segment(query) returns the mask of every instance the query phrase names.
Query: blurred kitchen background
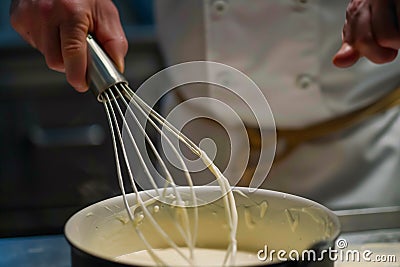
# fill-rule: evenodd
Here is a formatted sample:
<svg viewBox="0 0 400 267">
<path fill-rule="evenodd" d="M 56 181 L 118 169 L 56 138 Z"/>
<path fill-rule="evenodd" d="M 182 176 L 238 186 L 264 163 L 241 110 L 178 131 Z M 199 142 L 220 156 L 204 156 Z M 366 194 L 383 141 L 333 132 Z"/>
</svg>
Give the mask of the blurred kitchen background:
<svg viewBox="0 0 400 267">
<path fill-rule="evenodd" d="M 26 44 L 10 26 L 8 13 L 10 1 L 0 1 L 0 182 L 0 237 L 8 237 L 62 233 L 67 218 L 83 207 L 103 199 L 120 194 L 117 182 L 111 139 L 104 109 L 90 92 L 83 94 L 77 93 L 67 84 L 64 75 L 48 69 L 41 54 Z M 114 0 L 118 7 L 129 42 L 129 50 L 127 58 L 125 75 L 130 82 L 131 87 L 135 88 L 150 76 L 162 68 L 162 63 L 156 41 L 152 8 L 152 1 L 146 0 L 127 1 L 123 0 Z"/>
</svg>

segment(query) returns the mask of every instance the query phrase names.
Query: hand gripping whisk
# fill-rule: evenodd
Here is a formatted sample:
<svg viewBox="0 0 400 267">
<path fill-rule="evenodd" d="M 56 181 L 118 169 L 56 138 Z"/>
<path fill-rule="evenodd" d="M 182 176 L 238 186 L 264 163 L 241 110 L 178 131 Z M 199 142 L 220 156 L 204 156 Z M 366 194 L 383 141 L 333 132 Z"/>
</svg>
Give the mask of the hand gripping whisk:
<svg viewBox="0 0 400 267">
<path fill-rule="evenodd" d="M 202 150 L 148 105 L 129 87 L 126 79 L 117 69 L 108 56 L 96 42 L 90 34 L 87 38 L 88 54 L 88 70 L 87 74 L 91 89 L 95 94 L 98 101 L 104 105 L 111 132 L 118 179 L 123 198 L 124 204 L 130 220 L 132 221 L 136 231 L 144 243 L 155 263 L 164 266 L 168 265 L 154 251 L 149 241 L 137 225 L 145 216 L 160 236 L 191 266 L 196 265 L 193 251 L 196 245 L 197 229 L 198 224 L 197 199 L 190 173 L 179 151 L 172 139 L 175 138 L 197 157 L 201 159 L 215 177 L 219 185 L 225 208 L 227 223 L 230 230 L 229 244 L 223 265 L 233 264 L 236 247 L 236 239 L 237 217 L 233 195 L 227 180 Z M 180 248 L 157 223 L 147 206 L 157 200 L 164 201 L 170 203 L 171 195 L 174 200 L 172 204 L 180 211 L 180 221 L 174 222 L 180 233 L 189 251 L 189 255 L 185 255 Z M 183 197 L 177 187 L 163 156 L 157 148 L 147 132 L 149 125 L 164 139 L 177 158 L 181 169 L 189 187 L 189 196 Z M 153 190 L 154 197 L 146 202 L 140 197 L 136 178 L 131 164 L 134 159 L 138 163 Z M 150 149 L 158 169 L 162 174 L 163 180 L 155 179 L 150 169 L 149 164 L 142 155 L 143 149 L 135 138 L 138 134 L 145 139 L 146 148 Z M 139 215 L 128 203 L 124 184 L 124 179 L 128 180 L 136 196 L 137 207 L 142 211 Z M 187 216 L 189 212 L 193 212 L 193 216 Z M 135 157 L 128 156 L 133 152 Z M 188 206 L 192 207 L 189 211 Z"/>
</svg>

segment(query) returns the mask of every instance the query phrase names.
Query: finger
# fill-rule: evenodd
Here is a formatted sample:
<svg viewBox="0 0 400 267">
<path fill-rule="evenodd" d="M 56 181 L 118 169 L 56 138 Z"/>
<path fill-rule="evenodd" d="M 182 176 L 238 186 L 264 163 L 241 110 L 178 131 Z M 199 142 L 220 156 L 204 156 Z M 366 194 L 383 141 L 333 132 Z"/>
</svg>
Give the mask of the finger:
<svg viewBox="0 0 400 267">
<path fill-rule="evenodd" d="M 395 50 L 388 48 L 383 47 L 378 44 L 373 33 L 371 19 L 371 7 L 364 5 L 358 5 L 356 8 L 350 9 L 347 18 L 348 21 L 346 31 L 344 31 L 344 40 L 353 47 L 359 52 L 360 56 L 364 56 L 374 63 L 384 63 L 393 60 L 397 54 Z"/>
<path fill-rule="evenodd" d="M 55 15 L 56 14 L 54 6 L 54 2 L 48 1 L 40 1 L 36 4 L 37 6 L 37 15 L 35 18 L 35 24 L 37 25 L 39 33 L 36 37 L 36 43 L 40 51 L 41 51 L 45 58 L 47 66 L 51 69 L 59 71 L 63 71 L 63 64 L 60 46 L 59 25 L 59 16 Z"/>
<path fill-rule="evenodd" d="M 119 19 L 118 11 L 111 1 L 110 1 L 108 5 L 96 12 L 96 21 L 100 21 L 104 22 L 99 27 L 95 28 L 95 34 L 96 38 L 99 42 L 103 48 L 114 62 L 120 71 L 123 72 L 124 70 L 124 58 L 127 52 L 128 48 L 128 43 Z"/>
<path fill-rule="evenodd" d="M 388 0 L 380 0 L 378 1 L 373 1 L 371 8 L 371 21 L 373 34 L 377 43 L 383 47 L 395 49 L 400 49 L 400 36 L 398 28 L 397 21 L 396 8 L 393 2 Z"/>
<path fill-rule="evenodd" d="M 60 34 L 59 27 L 55 26 L 46 26 L 46 29 L 42 33 L 42 52 L 45 57 L 46 63 L 50 69 L 61 72 L 65 72 L 64 64 L 62 56 Z"/>
<path fill-rule="evenodd" d="M 61 52 L 63 58 L 64 64 L 67 80 L 77 91 L 82 92 L 87 91 L 88 87 L 86 80 L 87 56 L 87 50 L 86 41 L 87 31 L 86 27 L 82 27 L 77 26 L 78 24 L 71 23 L 69 26 L 64 24 L 60 25 L 60 30 Z"/>
<path fill-rule="evenodd" d="M 339 50 L 335 55 L 333 59 L 333 64 L 337 66 L 342 68 L 349 67 L 353 65 L 357 62 L 360 57 L 359 53 L 355 48 L 348 44 L 349 43 L 344 42 Z"/>
</svg>

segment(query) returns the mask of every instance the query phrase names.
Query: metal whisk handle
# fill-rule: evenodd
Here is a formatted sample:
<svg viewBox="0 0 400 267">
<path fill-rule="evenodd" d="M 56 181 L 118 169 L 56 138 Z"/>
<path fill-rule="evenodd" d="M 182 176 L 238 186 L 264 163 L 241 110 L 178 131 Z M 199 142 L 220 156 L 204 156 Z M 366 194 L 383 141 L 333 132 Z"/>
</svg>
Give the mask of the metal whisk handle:
<svg viewBox="0 0 400 267">
<path fill-rule="evenodd" d="M 100 46 L 91 35 L 87 35 L 88 58 L 87 77 L 89 84 L 90 88 L 93 92 L 100 103 L 104 101 L 102 93 L 111 87 L 120 83 L 128 84 L 128 82 L 124 76 L 120 73 L 113 62 Z"/>
</svg>

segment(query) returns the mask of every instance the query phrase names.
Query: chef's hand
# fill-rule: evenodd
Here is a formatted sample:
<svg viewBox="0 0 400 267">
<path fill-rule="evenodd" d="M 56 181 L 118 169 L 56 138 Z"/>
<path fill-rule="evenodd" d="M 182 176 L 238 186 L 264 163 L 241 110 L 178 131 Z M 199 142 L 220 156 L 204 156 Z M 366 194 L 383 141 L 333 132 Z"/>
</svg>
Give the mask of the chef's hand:
<svg viewBox="0 0 400 267">
<path fill-rule="evenodd" d="M 92 33 L 114 61 L 122 73 L 124 66 L 124 56 L 126 55 L 128 47 L 127 41 L 120 22 L 118 11 L 111 0 L 13 0 L 10 9 L 11 23 L 13 27 L 23 38 L 44 55 L 48 67 L 54 70 L 66 73 L 67 81 L 78 91 L 83 92 L 87 90 L 88 86 L 86 80 L 87 54 L 86 37 L 88 33 Z"/>
<path fill-rule="evenodd" d="M 390 62 L 394 60 L 400 47 L 400 0 L 352 0 L 349 4 L 346 11 L 346 19 L 343 31 L 342 38 L 343 42 L 342 46 L 333 59 L 333 63 L 339 67 L 349 67 L 356 63 L 360 57 L 365 57 L 371 61 L 380 64 Z"/>
</svg>

